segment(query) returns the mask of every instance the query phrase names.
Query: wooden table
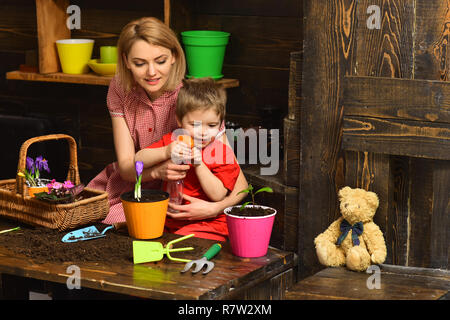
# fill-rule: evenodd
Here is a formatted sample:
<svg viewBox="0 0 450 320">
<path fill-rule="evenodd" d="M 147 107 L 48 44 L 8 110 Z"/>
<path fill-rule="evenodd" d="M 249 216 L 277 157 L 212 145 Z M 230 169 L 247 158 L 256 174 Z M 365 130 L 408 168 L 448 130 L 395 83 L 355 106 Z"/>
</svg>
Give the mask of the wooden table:
<svg viewBox="0 0 450 320">
<path fill-rule="evenodd" d="M 113 293 L 126 298 L 166 299 L 271 299 L 282 299 L 287 286 L 293 282 L 295 259 L 294 253 L 281 251 L 270 247 L 266 256 L 258 258 L 240 258 L 231 254 L 229 243 L 224 243 L 223 248 L 213 260 L 216 266 L 208 275 L 187 273 L 180 273 L 185 263 L 170 261 L 166 256 L 161 261 L 134 265 L 131 261 L 118 264 L 108 264 L 101 261 L 95 262 L 84 262 L 70 261 L 62 263 L 38 263 L 30 258 L 16 254 L 5 248 L 0 246 L 0 274 L 4 274 L 2 284 L 5 298 L 9 298 L 9 293 L 14 296 L 9 290 L 17 290 L 17 286 L 11 279 L 22 279 L 22 284 L 41 282 L 57 284 L 69 293 L 77 289 L 68 290 L 66 284 L 73 273 L 68 271 L 68 266 L 75 265 L 80 268 L 81 287 L 95 290 L 99 295 Z M 215 242 L 194 237 L 175 244 L 176 247 L 194 246 L 204 252 Z M 172 234 L 165 234 L 160 238 L 151 241 L 160 241 L 164 245 L 169 241 L 179 237 Z M 194 259 L 201 258 L 186 251 L 182 255 L 173 253 L 173 256 Z M 11 226 L 0 219 L 0 231 Z"/>
</svg>

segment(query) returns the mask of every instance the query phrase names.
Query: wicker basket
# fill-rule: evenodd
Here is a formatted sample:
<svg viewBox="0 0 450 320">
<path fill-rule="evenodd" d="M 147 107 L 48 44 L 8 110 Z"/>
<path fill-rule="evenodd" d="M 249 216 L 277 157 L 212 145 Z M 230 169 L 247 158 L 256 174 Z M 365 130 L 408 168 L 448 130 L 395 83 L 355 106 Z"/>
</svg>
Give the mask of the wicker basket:
<svg viewBox="0 0 450 320">
<path fill-rule="evenodd" d="M 29 196 L 25 180 L 25 178 L 17 175 L 16 179 L 0 180 L 0 216 L 5 216 L 28 224 L 41 226 L 62 231 L 104 219 L 108 213 L 109 207 L 108 196 L 106 192 L 88 188 L 86 188 L 82 191 L 83 199 L 69 204 L 52 204 Z M 40 142 L 50 140 L 66 139 L 69 143 L 70 159 L 67 180 L 71 180 L 76 185 L 80 183 L 77 161 L 77 148 L 75 140 L 70 136 L 62 134 L 53 134 L 44 136 L 34 137 L 24 142 L 20 150 L 19 156 L 18 171 L 24 172 L 26 164 L 26 158 L 28 147 L 35 142 Z"/>
</svg>

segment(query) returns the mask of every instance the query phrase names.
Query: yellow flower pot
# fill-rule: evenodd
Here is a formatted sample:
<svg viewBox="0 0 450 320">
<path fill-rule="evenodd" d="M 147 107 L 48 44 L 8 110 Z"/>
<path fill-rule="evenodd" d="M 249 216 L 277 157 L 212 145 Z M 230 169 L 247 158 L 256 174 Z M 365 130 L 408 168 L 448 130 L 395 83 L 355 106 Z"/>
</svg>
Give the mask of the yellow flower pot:
<svg viewBox="0 0 450 320">
<path fill-rule="evenodd" d="M 94 40 L 88 39 L 64 39 L 60 40 L 57 40 L 56 43 L 58 53 L 60 60 L 63 73 L 72 74 L 83 74 L 89 72 L 89 68 L 88 63 L 91 58 L 92 53 L 94 44 Z"/>
</svg>

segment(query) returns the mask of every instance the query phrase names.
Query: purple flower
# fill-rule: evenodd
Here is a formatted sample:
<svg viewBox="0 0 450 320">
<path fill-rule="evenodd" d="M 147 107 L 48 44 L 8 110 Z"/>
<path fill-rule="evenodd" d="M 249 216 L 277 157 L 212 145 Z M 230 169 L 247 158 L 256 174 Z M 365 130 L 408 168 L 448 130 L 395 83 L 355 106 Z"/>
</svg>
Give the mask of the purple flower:
<svg viewBox="0 0 450 320">
<path fill-rule="evenodd" d="M 31 173 L 29 174 L 34 174 L 34 162 L 32 158 L 28 157 L 26 159 L 26 166 L 27 170 Z"/>
<path fill-rule="evenodd" d="M 48 161 L 41 156 L 40 156 L 36 158 L 36 165 L 37 169 L 41 171 L 44 170 L 48 172 L 50 172 L 50 170 L 48 166 Z"/>
<path fill-rule="evenodd" d="M 43 159 L 43 156 L 41 155 L 37 157 L 35 161 L 35 164 L 38 169 L 40 167 L 40 163 Z"/>
<path fill-rule="evenodd" d="M 135 164 L 136 174 L 138 178 L 142 173 L 143 169 L 144 166 L 142 161 L 137 161 Z"/>
</svg>

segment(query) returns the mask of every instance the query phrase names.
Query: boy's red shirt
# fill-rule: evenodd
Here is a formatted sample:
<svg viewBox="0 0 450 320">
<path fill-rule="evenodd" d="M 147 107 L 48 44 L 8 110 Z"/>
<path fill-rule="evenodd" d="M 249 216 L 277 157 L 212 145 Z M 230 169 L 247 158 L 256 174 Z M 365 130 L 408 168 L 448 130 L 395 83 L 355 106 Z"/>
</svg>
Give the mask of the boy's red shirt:
<svg viewBox="0 0 450 320">
<path fill-rule="evenodd" d="M 219 141 L 216 140 L 202 150 L 202 160 L 216 177 L 218 177 L 229 191 L 233 190 L 235 184 L 239 174 L 240 168 L 235 159 L 234 154 L 231 148 Z M 222 213 L 215 217 L 203 220 L 182 220 L 166 217 L 165 228 L 166 232 L 183 234 L 184 235 L 192 233 L 199 237 L 222 241 L 225 241 L 228 234 L 226 220 L 226 216 Z M 184 194 L 208 201 L 210 200 L 202 188 L 195 172 L 193 165 L 191 163 L 191 167 L 184 180 Z M 149 146 L 148 148 L 157 148 L 165 146 L 173 142 L 171 133 L 163 136 L 161 140 Z M 183 200 L 183 204 L 189 203 Z M 166 181 L 163 186 L 165 190 Z"/>
<path fill-rule="evenodd" d="M 240 168 L 235 159 L 233 150 L 225 144 L 218 140 L 215 140 L 206 147 L 202 149 L 202 159 L 205 164 L 213 174 L 221 180 L 225 188 L 232 192 L 240 171 Z M 205 200 L 210 201 L 206 194 L 203 190 L 194 169 L 193 165 L 190 164 L 191 167 L 184 180 L 184 193 L 190 196 Z M 172 132 L 163 136 L 161 140 L 149 146 L 148 148 L 159 148 L 168 145 L 173 142 L 172 137 Z"/>
</svg>

